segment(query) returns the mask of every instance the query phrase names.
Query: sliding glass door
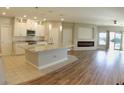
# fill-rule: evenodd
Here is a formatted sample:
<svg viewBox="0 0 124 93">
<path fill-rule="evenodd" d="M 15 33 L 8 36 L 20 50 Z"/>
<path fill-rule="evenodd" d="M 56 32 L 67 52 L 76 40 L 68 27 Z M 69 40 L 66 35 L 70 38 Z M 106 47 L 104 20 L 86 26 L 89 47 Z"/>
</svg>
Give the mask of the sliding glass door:
<svg viewBox="0 0 124 93">
<path fill-rule="evenodd" d="M 122 36 L 121 32 L 117 32 L 116 31 L 115 36 L 114 49 L 116 50 L 120 50 L 121 48 L 122 43 L 121 45 Z"/>
<path fill-rule="evenodd" d="M 99 45 L 106 45 L 106 39 L 107 35 L 106 32 L 100 32 L 99 35 Z"/>
<path fill-rule="evenodd" d="M 122 48 L 122 32 L 109 32 L 105 31 L 107 32 L 99 32 L 98 37 L 99 38 L 98 41 L 99 48 L 102 49 L 116 50 L 121 50 Z"/>
<path fill-rule="evenodd" d="M 112 50 L 121 50 L 122 42 L 122 33 L 120 32 L 110 32 L 109 37 L 109 49 Z"/>
<path fill-rule="evenodd" d="M 106 51 L 107 47 L 107 36 L 108 36 L 107 32 L 99 32 L 98 37 L 98 43 L 99 49 L 105 49 Z"/>
</svg>

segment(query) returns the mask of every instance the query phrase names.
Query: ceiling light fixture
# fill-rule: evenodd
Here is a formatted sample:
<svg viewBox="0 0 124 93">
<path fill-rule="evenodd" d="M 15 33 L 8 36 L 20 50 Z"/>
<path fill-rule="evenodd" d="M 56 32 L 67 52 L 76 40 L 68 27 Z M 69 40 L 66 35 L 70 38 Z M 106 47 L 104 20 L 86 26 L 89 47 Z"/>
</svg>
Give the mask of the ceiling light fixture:
<svg viewBox="0 0 124 93">
<path fill-rule="evenodd" d="M 34 19 L 37 19 L 37 17 L 34 17 Z"/>
<path fill-rule="evenodd" d="M 3 12 L 2 15 L 6 15 L 6 12 Z"/>
</svg>

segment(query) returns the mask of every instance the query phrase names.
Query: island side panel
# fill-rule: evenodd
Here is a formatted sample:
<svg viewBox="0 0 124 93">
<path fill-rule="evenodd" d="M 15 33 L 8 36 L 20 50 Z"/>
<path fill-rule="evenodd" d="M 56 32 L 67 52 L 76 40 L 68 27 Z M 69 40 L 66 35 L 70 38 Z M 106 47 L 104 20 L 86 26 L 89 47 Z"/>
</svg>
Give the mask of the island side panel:
<svg viewBox="0 0 124 93">
<path fill-rule="evenodd" d="M 40 52 L 38 56 L 39 68 L 39 69 L 43 69 L 51 66 L 59 63 L 64 61 L 68 59 L 67 48 L 58 48 L 60 49 L 56 49 L 45 51 Z"/>
<path fill-rule="evenodd" d="M 38 62 L 38 53 L 36 52 L 32 52 L 28 50 L 26 50 L 26 55 L 25 53 L 26 59 L 28 62 L 29 63 L 36 67 L 40 66 L 39 65 Z"/>
</svg>

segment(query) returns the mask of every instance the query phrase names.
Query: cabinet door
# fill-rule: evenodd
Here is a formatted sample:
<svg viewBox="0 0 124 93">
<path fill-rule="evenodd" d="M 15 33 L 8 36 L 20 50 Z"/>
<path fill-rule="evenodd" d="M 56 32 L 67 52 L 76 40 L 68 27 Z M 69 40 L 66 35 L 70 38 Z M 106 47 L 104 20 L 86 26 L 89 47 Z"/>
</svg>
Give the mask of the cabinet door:
<svg viewBox="0 0 124 93">
<path fill-rule="evenodd" d="M 26 23 L 16 23 L 15 25 L 14 36 L 26 36 L 26 32 L 27 28 Z"/>
<path fill-rule="evenodd" d="M 44 30 L 45 30 L 43 25 L 37 25 L 37 28 L 35 29 L 36 31 L 36 36 L 44 36 Z"/>
<path fill-rule="evenodd" d="M 26 23 L 22 23 L 21 26 L 20 30 L 21 28 L 20 34 L 21 32 L 21 36 L 26 36 L 27 28 L 26 27 Z"/>
</svg>

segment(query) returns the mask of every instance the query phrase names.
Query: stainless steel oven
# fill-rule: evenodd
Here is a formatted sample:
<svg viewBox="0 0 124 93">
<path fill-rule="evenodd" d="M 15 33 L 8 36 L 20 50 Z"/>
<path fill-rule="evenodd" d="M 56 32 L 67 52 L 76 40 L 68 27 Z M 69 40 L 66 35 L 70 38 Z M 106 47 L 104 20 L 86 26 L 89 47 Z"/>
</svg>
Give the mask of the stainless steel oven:
<svg viewBox="0 0 124 93">
<path fill-rule="evenodd" d="M 35 36 L 35 31 L 33 30 L 27 30 L 27 36 Z"/>
</svg>

